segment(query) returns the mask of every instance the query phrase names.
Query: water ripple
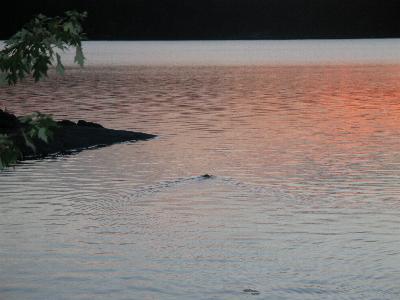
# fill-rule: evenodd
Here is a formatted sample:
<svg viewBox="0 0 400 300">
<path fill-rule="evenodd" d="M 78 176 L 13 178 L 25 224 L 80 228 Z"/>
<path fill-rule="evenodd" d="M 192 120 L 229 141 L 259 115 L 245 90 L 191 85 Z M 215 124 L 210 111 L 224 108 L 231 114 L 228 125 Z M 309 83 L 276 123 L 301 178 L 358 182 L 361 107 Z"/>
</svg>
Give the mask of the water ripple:
<svg viewBox="0 0 400 300">
<path fill-rule="evenodd" d="M 57 118 L 86 119 L 112 128 L 138 130 L 156 134 L 160 137 L 148 142 L 129 143 L 36 161 L 24 162 L 0 174 L 0 299 L 53 299 L 55 294 L 61 299 L 245 299 L 396 299 L 400 297 L 398 268 L 400 243 L 400 142 L 400 67 L 396 65 L 324 65 L 266 66 L 130 66 L 120 67 L 94 66 L 83 69 L 70 68 L 64 78 L 51 75 L 46 81 L 35 84 L 29 80 L 14 88 L 0 87 L 0 105 L 21 114 L 37 110 L 54 114 Z M 207 180 L 198 176 L 207 173 L 215 176 Z M 256 290 L 259 294 L 252 295 L 244 290 Z"/>
</svg>

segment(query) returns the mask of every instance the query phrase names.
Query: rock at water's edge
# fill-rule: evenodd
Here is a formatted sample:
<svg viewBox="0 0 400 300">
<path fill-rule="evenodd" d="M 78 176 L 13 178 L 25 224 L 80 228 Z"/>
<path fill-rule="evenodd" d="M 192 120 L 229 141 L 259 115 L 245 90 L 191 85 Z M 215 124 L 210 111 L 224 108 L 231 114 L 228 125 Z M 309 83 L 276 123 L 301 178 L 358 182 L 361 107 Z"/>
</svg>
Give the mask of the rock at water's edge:
<svg viewBox="0 0 400 300">
<path fill-rule="evenodd" d="M 0 109 L 0 133 L 3 131 L 7 131 L 19 128 L 20 124 L 18 118 L 14 115 L 6 111 L 4 111 Z"/>
<path fill-rule="evenodd" d="M 25 145 L 24 140 L 19 130 L 22 126 L 16 116 L 7 112 L 0 110 L 0 133 L 6 133 L 13 137 L 14 141 L 20 148 L 23 155 L 24 159 L 31 158 L 43 157 L 47 155 L 60 153 L 63 154 L 98 146 L 106 146 L 118 143 L 132 141 L 147 140 L 155 137 L 155 135 L 138 132 L 108 129 L 99 124 L 82 120 L 77 123 L 69 120 L 63 120 L 57 122 L 59 126 L 54 132 L 54 137 L 48 144 L 39 139 L 33 140 L 36 147 L 36 152 Z"/>
</svg>

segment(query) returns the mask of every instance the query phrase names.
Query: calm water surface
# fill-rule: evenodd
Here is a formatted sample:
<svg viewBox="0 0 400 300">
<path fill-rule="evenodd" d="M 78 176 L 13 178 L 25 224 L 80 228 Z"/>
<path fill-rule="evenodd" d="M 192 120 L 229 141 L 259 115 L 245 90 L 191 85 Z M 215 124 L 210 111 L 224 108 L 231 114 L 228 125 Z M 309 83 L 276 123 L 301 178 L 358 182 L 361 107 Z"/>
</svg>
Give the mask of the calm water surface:
<svg viewBox="0 0 400 300">
<path fill-rule="evenodd" d="M 330 41 L 329 55 L 320 50 L 329 48 L 322 42 L 277 42 L 270 44 L 204 42 L 196 53 L 196 43 L 87 43 L 86 48 L 89 61 L 86 69 L 69 68 L 64 79 L 53 74 L 46 81 L 36 84 L 29 81 L 14 88 L 0 88 L 0 106 L 21 114 L 37 110 L 53 114 L 56 118 L 85 119 L 119 129 L 129 129 L 157 134 L 159 138 L 144 142 L 120 144 L 67 156 L 24 162 L 0 174 L 0 299 L 303 299 L 400 299 L 400 65 L 393 63 L 394 49 L 400 53 L 399 40 L 384 41 Z M 229 58 L 215 64 L 206 53 Z M 279 59 L 281 48 L 297 57 L 289 64 L 291 55 Z M 143 65 L 156 51 L 158 63 Z M 210 179 L 199 178 L 205 172 L 216 176 Z M 245 289 L 258 290 L 258 295 L 246 294 Z M 185 61 L 188 50 L 193 57 L 190 62 Z M 313 52 L 325 57 L 313 59 Z"/>
</svg>

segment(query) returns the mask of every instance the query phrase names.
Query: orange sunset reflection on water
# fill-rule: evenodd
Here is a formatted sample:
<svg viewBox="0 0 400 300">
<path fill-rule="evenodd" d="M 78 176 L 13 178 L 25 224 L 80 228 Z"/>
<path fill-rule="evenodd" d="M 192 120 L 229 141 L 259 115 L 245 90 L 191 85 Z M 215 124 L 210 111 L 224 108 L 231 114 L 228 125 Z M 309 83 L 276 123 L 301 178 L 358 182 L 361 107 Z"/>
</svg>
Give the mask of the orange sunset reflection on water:
<svg viewBox="0 0 400 300">
<path fill-rule="evenodd" d="M 400 65 L 378 64 L 319 65 L 197 66 L 89 66 L 83 69 L 69 68 L 63 78 L 52 73 L 48 79 L 37 84 L 27 81 L 15 87 L 0 87 L 0 105 L 20 114 L 38 111 L 52 114 L 58 119 L 86 120 L 100 123 L 109 128 L 133 130 L 157 134 L 157 138 L 148 141 L 120 144 L 42 160 L 24 162 L 0 175 L 1 203 L 0 249 L 5 249 L 9 259 L 1 263 L 4 284 L 9 287 L 34 285 L 40 300 L 43 282 L 50 282 L 52 290 L 70 295 L 71 291 L 87 293 L 81 283 L 84 278 L 93 283 L 93 289 L 111 288 L 129 298 L 145 299 L 150 290 L 156 296 L 185 299 L 209 297 L 231 299 L 241 295 L 245 288 L 258 289 L 262 298 L 302 299 L 309 297 L 357 298 L 361 295 L 371 295 L 370 299 L 391 299 L 399 294 L 398 277 L 400 198 Z M 65 285 L 66 279 L 77 283 L 73 290 Z M 201 174 L 212 174 L 212 178 L 203 178 Z"/>
<path fill-rule="evenodd" d="M 396 165 L 400 162 L 400 65 L 325 65 L 321 66 L 299 65 L 295 66 L 175 67 L 90 67 L 82 70 L 71 68 L 64 79 L 52 76 L 46 81 L 36 84 L 27 82 L 17 87 L 3 89 L 1 105 L 20 113 L 38 110 L 54 114 L 57 118 L 89 119 L 113 128 L 132 129 L 159 134 L 159 140 L 145 145 L 158 155 L 156 175 L 167 170 L 176 176 L 209 173 L 239 177 L 255 183 L 266 183 L 297 190 L 346 189 L 355 184 L 359 184 L 361 189 L 378 188 L 388 182 L 394 183 L 400 174 Z"/>
</svg>

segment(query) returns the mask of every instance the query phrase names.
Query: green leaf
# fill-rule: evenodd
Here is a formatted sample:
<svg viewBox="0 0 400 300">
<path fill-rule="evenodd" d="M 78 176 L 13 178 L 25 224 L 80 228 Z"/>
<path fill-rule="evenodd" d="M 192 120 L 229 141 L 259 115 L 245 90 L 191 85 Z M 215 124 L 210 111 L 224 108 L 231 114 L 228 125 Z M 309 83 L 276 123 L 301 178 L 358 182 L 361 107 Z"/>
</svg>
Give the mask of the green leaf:
<svg viewBox="0 0 400 300">
<path fill-rule="evenodd" d="M 12 164 L 16 163 L 19 158 L 23 156 L 21 152 L 15 144 L 13 140 L 6 134 L 0 134 L 0 170 L 5 168 L 11 165 Z"/>
<path fill-rule="evenodd" d="M 57 52 L 56 54 L 57 62 L 56 69 L 57 73 L 61 75 L 64 75 L 65 69 L 64 65 L 62 64 L 60 55 Z"/>
<path fill-rule="evenodd" d="M 25 144 L 29 147 L 35 152 L 36 152 L 36 148 L 32 141 L 28 137 L 25 133 L 26 132 L 22 131 L 22 134 L 24 138 Z"/>
<path fill-rule="evenodd" d="M 32 117 L 30 115 L 26 116 L 18 117 L 19 121 L 22 123 L 27 124 L 31 122 L 32 121 Z"/>
<path fill-rule="evenodd" d="M 63 26 L 64 31 L 68 33 L 76 33 L 75 30 L 75 28 L 73 24 L 71 23 L 73 22 L 66 22 Z"/>
<path fill-rule="evenodd" d="M 43 127 L 41 128 L 39 128 L 38 132 L 37 136 L 38 134 L 38 138 L 39 138 L 43 141 L 47 143 L 48 143 L 48 140 L 47 129 Z"/>
<path fill-rule="evenodd" d="M 76 48 L 76 53 L 75 57 L 74 62 L 78 64 L 82 67 L 83 67 L 85 58 L 83 54 L 82 48 L 81 45 L 78 45 Z"/>
<path fill-rule="evenodd" d="M 0 72 L 0 86 L 4 86 L 8 84 L 7 78 L 7 74 L 1 71 Z"/>
</svg>

